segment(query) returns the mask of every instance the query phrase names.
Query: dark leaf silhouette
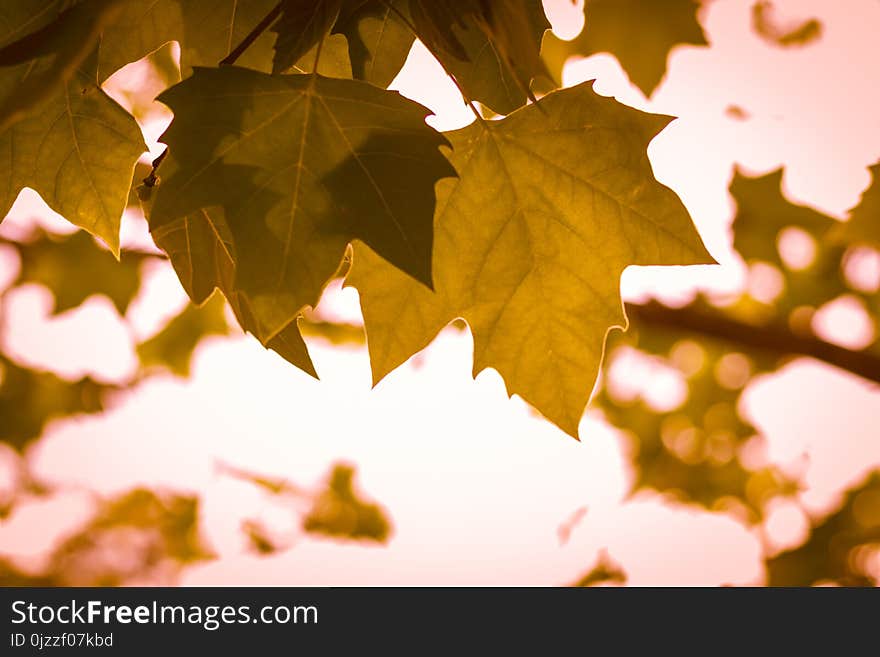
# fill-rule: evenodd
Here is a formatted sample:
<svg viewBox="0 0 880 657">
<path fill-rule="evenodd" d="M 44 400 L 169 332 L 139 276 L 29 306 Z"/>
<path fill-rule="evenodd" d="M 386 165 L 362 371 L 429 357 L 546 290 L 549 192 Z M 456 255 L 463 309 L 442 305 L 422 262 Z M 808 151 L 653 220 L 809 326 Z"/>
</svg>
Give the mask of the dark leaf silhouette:
<svg viewBox="0 0 880 657">
<path fill-rule="evenodd" d="M 278 335 L 307 306 L 315 306 L 324 287 L 339 267 L 348 243 L 358 238 L 426 285 L 431 285 L 433 182 L 455 173 L 437 147 L 446 141 L 423 122 L 428 110 L 400 96 L 356 81 L 333 80 L 319 76 L 269 76 L 231 66 L 224 69 L 202 69 L 160 97 L 175 111 L 175 119 L 162 138 L 172 153 L 164 165 L 164 180 L 157 192 L 149 221 L 154 232 L 202 209 L 222 205 L 235 251 L 235 290 L 247 297 L 256 335 L 266 344 Z"/>
</svg>

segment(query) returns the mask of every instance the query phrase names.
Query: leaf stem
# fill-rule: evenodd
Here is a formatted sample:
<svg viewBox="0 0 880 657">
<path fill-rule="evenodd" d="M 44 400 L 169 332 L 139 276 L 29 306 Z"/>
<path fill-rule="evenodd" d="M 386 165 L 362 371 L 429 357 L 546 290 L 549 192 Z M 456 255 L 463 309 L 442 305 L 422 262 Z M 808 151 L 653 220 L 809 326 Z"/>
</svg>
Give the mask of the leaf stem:
<svg viewBox="0 0 880 657">
<path fill-rule="evenodd" d="M 158 168 L 164 160 L 168 153 L 168 148 L 166 147 L 159 156 L 154 159 L 151 164 L 152 169 L 149 175 L 142 180 L 143 184 L 147 187 L 155 187 L 159 179 L 157 173 Z"/>
<path fill-rule="evenodd" d="M 253 43 L 279 16 L 282 10 L 282 2 L 279 2 L 244 38 L 224 59 L 219 62 L 218 66 L 232 66 L 237 60 Z"/>
<path fill-rule="evenodd" d="M 423 40 L 422 42 L 426 48 L 443 69 L 445 73 L 452 81 L 461 95 L 465 103 L 469 107 L 480 124 L 487 128 L 487 122 L 477 108 L 472 99 L 469 98 L 456 78 L 449 70 L 438 55 Z M 418 32 L 410 19 L 399 10 L 388 0 L 382 0 L 382 2 L 390 11 L 394 12 L 412 33 L 417 38 L 419 38 Z"/>
</svg>

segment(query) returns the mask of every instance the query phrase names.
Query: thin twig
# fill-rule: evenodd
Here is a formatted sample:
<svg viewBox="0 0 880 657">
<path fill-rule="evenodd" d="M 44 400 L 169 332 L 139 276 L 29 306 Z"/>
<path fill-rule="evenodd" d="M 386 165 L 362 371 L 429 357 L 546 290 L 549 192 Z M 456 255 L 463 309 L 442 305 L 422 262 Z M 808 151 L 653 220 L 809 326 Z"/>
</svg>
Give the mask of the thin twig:
<svg viewBox="0 0 880 657">
<path fill-rule="evenodd" d="M 224 59 L 219 62 L 218 66 L 232 66 L 237 60 L 247 49 L 278 17 L 281 14 L 283 2 L 279 2 L 245 37 Z"/>
</svg>

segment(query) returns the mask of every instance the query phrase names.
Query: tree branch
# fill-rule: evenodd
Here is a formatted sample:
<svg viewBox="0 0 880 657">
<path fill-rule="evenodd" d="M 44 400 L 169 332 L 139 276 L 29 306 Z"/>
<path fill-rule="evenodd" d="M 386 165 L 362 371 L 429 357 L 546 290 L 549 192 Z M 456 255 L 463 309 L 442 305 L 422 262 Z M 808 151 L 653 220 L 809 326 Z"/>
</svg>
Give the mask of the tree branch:
<svg viewBox="0 0 880 657">
<path fill-rule="evenodd" d="M 765 326 L 751 324 L 716 313 L 710 313 L 689 307 L 671 308 L 656 302 L 644 304 L 626 304 L 627 315 L 635 323 L 685 330 L 763 351 L 781 355 L 806 356 L 822 361 L 876 383 L 880 383 L 880 356 L 862 351 L 854 351 L 831 344 L 815 337 L 800 335 L 790 330 L 787 326 L 776 324 Z"/>
</svg>

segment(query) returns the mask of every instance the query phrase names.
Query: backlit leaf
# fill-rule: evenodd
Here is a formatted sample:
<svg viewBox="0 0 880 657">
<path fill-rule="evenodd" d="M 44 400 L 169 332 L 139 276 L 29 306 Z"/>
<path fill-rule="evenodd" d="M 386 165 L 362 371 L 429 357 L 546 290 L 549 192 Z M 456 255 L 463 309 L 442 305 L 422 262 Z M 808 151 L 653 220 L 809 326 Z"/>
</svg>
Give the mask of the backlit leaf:
<svg viewBox="0 0 880 657">
<path fill-rule="evenodd" d="M 266 347 L 274 350 L 291 363 L 312 376 L 317 376 L 306 346 L 299 332 L 296 318 L 292 319 L 276 336 L 266 339 L 260 335 L 246 296 L 235 288 L 236 257 L 234 244 L 221 210 L 216 208 L 208 210 L 203 209 L 159 227 L 154 226 L 147 206 L 146 211 L 155 243 L 167 253 L 183 286 L 195 304 L 203 304 L 215 289 L 220 289 L 230 304 L 242 329 L 255 335 Z"/>
<path fill-rule="evenodd" d="M 0 217 L 5 217 L 23 186 L 33 188 L 53 210 L 104 241 L 114 253 L 118 253 L 120 219 L 127 200 L 132 173 L 136 160 L 146 149 L 139 128 L 133 118 L 96 85 L 94 57 L 89 57 L 66 81 L 47 88 L 55 89 L 17 121 L 0 129 L 0 178 L 6 181 L 0 193 Z M 43 57 L 0 69 L 0 99 L 14 98 L 35 74 L 52 64 Z M 50 10 L 50 5 L 28 5 L 35 15 L 21 9 L 19 2 L 0 5 L 0 20 L 7 30 L 4 42 L 15 39 L 32 26 L 36 16 Z"/>
<path fill-rule="evenodd" d="M 277 4 L 276 0 L 151 0 L 126 0 L 121 15 L 112 28 L 104 33 L 99 50 L 99 80 L 103 81 L 118 69 L 151 53 L 170 41 L 178 41 L 181 47 L 180 63 L 184 77 L 189 75 L 193 66 L 216 66 L 262 19 Z M 273 35 L 266 31 L 238 58 L 237 65 L 268 72 L 272 69 Z"/>
<path fill-rule="evenodd" d="M 543 10 L 541 3 L 533 0 L 512 2 L 490 3 L 425 0 L 410 0 L 409 9 L 418 35 L 455 78 L 468 99 L 483 103 L 499 114 L 507 114 L 522 106 L 531 95 L 530 85 L 532 78 L 547 74 L 539 53 L 544 32 L 550 27 Z"/>
<path fill-rule="evenodd" d="M 446 139 L 423 122 L 428 110 L 396 94 L 359 81 L 330 79 L 317 75 L 270 76 L 235 67 L 196 70 L 195 74 L 159 97 L 175 112 L 174 120 L 161 139 L 170 146 L 150 218 L 153 232 L 203 208 L 222 206 L 236 255 L 234 288 L 247 298 L 256 336 L 265 343 L 277 335 L 305 306 L 315 306 L 323 288 L 339 267 L 348 243 L 358 238 L 427 286 L 431 284 L 432 217 L 435 181 L 455 173 L 438 148 Z"/>
<path fill-rule="evenodd" d="M 6 95 L 0 107 L 0 132 L 26 117 L 30 111 L 50 98 L 75 74 L 94 50 L 104 28 L 112 24 L 119 15 L 123 0 L 88 0 L 64 9 L 45 25 L 0 48 L 0 67 L 28 65 L 27 74 L 20 77 L 14 93 Z M 11 19 L 16 32 L 29 30 L 62 7 L 62 3 L 40 0 L 23 5 L 20 0 L 12 0 L 4 10 L 6 19 Z M 20 22 L 25 15 L 28 20 Z"/>
<path fill-rule="evenodd" d="M 310 50 L 322 41 L 332 28 L 340 11 L 341 0 L 281 0 L 281 16 L 271 29 L 277 34 L 274 48 L 275 52 L 273 60 L 272 73 L 279 73 L 287 71 Z"/>
<path fill-rule="evenodd" d="M 346 2 L 333 29 L 334 33 L 344 34 L 347 40 L 353 74 L 356 79 L 364 80 L 383 88 L 388 86 L 402 68 L 415 38 L 413 33 L 403 20 L 406 10 L 406 0 L 355 0 Z"/>
<path fill-rule="evenodd" d="M 357 247 L 349 280 L 360 292 L 375 382 L 429 343 L 439 330 L 455 318 L 464 317 L 475 336 L 474 374 L 489 366 L 501 372 L 511 394 L 518 393 L 573 437 L 596 378 L 608 329 L 626 323 L 619 292 L 619 275 L 630 264 L 695 264 L 711 262 L 678 196 L 655 180 L 644 149 L 669 118 L 639 112 L 597 95 L 587 83 L 548 96 L 501 121 L 477 123 L 448 135 L 453 146 L 452 160 L 461 178 L 439 184 L 434 257 L 436 293 L 415 283 L 364 248 Z"/>
</svg>

